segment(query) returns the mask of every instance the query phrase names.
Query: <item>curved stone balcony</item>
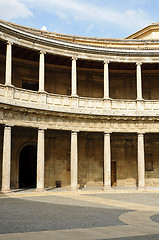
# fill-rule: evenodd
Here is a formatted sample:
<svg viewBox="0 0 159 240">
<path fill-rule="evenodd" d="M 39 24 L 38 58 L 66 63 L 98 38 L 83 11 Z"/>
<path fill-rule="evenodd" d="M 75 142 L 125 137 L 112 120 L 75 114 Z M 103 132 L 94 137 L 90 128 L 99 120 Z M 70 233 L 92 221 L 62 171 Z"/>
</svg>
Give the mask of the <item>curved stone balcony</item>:
<svg viewBox="0 0 159 240">
<path fill-rule="evenodd" d="M 80 114 L 93 115 L 116 116 L 159 116 L 159 100 L 137 100 L 109 99 L 95 98 L 79 97 L 75 97 L 64 95 L 52 94 L 45 92 L 37 92 L 14 87 L 11 87 L 0 84 L 0 99 L 1 103 L 9 105 L 13 105 L 19 107 L 23 107 L 35 109 L 40 110 L 51 111 L 65 113 L 65 112 L 69 113 Z"/>
</svg>

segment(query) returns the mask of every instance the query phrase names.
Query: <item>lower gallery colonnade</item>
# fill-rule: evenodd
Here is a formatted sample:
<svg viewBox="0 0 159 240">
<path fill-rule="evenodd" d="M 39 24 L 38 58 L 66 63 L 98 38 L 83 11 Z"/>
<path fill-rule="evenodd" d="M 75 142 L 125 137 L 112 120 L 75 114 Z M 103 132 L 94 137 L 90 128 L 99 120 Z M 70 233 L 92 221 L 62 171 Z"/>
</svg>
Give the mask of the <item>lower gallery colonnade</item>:
<svg viewBox="0 0 159 240">
<path fill-rule="evenodd" d="M 7 124 L 4 128 L 3 145 L 3 150 L 2 173 L 2 187 L 1 192 L 6 193 L 10 191 L 10 187 L 11 163 L 12 154 L 11 153 L 12 149 L 11 142 L 12 134 L 12 130 L 15 126 L 7 126 Z M 37 191 L 42 191 L 46 187 L 44 186 L 45 178 L 45 134 L 48 129 L 40 129 L 39 127 L 37 135 L 37 163 L 36 187 Z M 70 185 L 72 190 L 77 190 L 79 186 L 78 181 L 78 156 L 79 151 L 78 136 L 81 133 L 78 131 L 71 131 L 70 150 Z M 104 153 L 103 160 L 103 189 L 107 190 L 111 189 L 111 176 L 112 166 L 111 164 L 112 160 L 111 141 L 111 137 L 112 133 L 108 132 L 103 132 L 105 133 L 101 133 L 103 137 L 104 147 L 103 152 Z M 137 133 L 137 169 L 138 169 L 136 174 L 138 175 L 137 180 L 137 185 L 138 189 L 144 189 L 145 185 L 145 160 L 144 133 Z M 96 135 L 96 133 L 93 134 Z"/>
</svg>

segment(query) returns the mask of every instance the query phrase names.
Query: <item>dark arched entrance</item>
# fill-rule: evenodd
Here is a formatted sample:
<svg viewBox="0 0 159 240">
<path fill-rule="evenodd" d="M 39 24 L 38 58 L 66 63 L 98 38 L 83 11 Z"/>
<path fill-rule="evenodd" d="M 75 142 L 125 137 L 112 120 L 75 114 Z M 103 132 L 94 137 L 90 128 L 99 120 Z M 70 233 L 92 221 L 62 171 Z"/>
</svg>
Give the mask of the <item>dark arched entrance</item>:
<svg viewBox="0 0 159 240">
<path fill-rule="evenodd" d="M 36 147 L 32 145 L 28 145 L 21 150 L 19 162 L 19 187 L 22 188 L 29 188 L 36 187 L 36 178 L 37 160 L 37 149 Z"/>
</svg>

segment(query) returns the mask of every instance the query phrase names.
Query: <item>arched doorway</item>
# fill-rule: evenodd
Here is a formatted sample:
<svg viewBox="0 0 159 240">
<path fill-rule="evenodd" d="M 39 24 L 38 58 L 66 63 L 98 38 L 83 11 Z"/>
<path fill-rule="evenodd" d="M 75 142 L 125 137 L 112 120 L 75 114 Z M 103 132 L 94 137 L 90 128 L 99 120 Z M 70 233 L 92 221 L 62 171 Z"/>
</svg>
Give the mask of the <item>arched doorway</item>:
<svg viewBox="0 0 159 240">
<path fill-rule="evenodd" d="M 37 161 L 37 149 L 36 147 L 32 145 L 27 145 L 29 146 L 26 146 L 21 150 L 19 160 L 19 188 L 29 188 L 36 187 L 36 179 Z"/>
</svg>

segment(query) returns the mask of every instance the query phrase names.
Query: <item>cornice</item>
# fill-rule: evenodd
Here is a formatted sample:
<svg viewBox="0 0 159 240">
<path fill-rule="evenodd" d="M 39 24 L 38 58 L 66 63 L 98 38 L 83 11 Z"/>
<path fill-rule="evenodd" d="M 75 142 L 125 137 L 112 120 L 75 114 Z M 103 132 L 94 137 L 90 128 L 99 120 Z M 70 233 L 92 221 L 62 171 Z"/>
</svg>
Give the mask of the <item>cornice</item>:
<svg viewBox="0 0 159 240">
<path fill-rule="evenodd" d="M 1 32 L 0 34 L 0 38 L 4 40 L 6 40 L 9 35 L 11 41 L 15 42 L 14 41 L 15 36 L 17 39 L 15 40 L 17 40 L 16 44 L 21 44 L 21 40 L 26 40 L 35 44 L 35 43 L 40 44 L 44 46 L 55 47 L 55 48 L 67 50 L 86 53 L 99 54 L 117 55 L 126 56 L 158 56 L 159 54 L 159 49 L 140 49 L 122 48 L 118 48 L 102 46 L 97 46 L 87 45 L 76 43 L 68 42 L 63 40 L 59 40 L 38 35 L 22 30 L 17 29 L 2 22 L 0 22 L 0 28 Z M 151 41 L 139 40 L 127 40 L 123 39 L 123 40 L 116 39 L 116 40 L 113 39 L 108 41 L 111 42 L 115 42 L 118 44 L 125 44 L 125 45 L 132 42 L 136 44 L 143 44 L 143 45 Z M 158 40 L 154 40 L 150 42 L 153 43 L 159 44 Z M 6 34 L 8 34 L 8 35 L 7 37 Z"/>
</svg>

